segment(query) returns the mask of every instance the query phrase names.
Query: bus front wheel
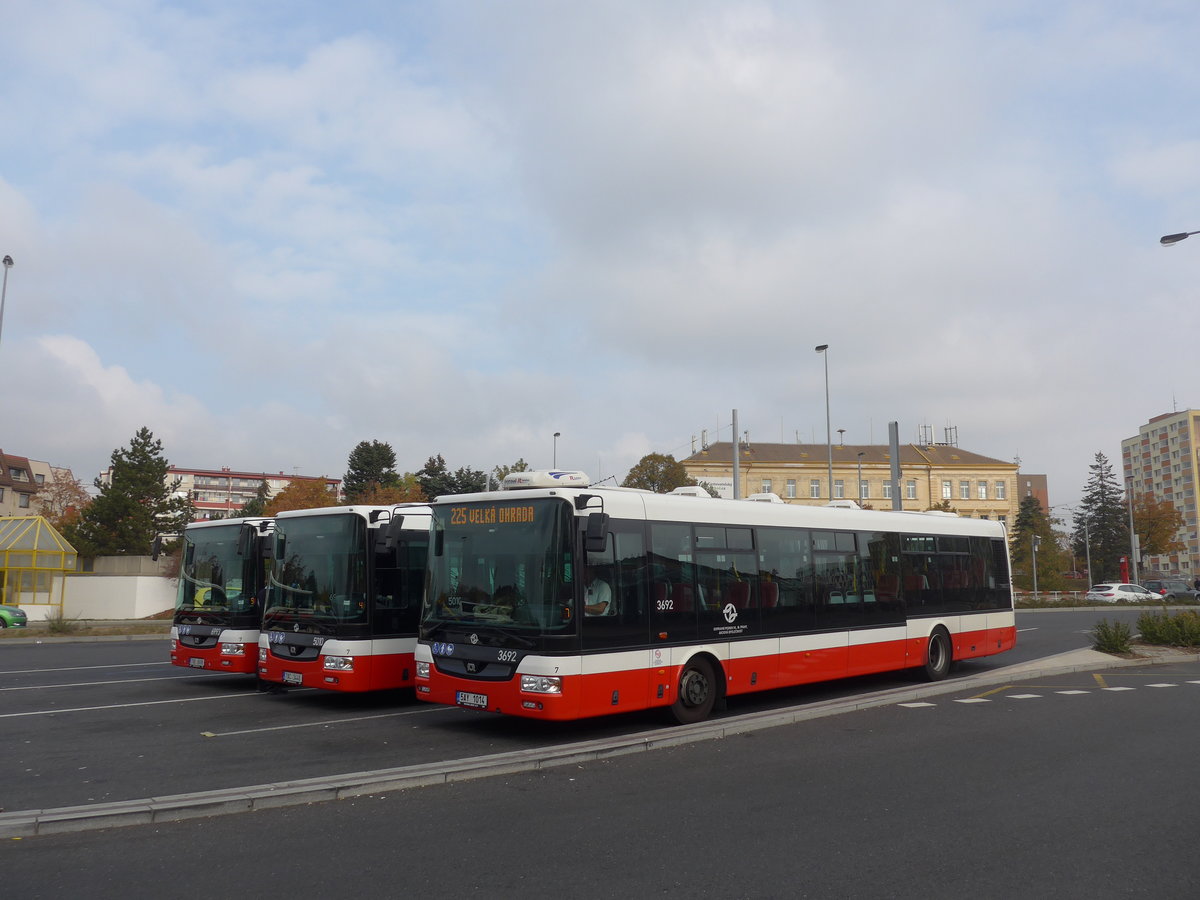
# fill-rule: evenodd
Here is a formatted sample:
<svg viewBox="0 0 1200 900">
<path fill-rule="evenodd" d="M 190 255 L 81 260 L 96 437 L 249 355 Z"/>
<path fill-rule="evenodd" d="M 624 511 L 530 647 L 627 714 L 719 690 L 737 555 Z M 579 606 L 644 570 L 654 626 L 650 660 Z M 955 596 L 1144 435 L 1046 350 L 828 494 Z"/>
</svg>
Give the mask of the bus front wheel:
<svg viewBox="0 0 1200 900">
<path fill-rule="evenodd" d="M 718 687 L 715 673 L 711 664 L 702 656 L 688 662 L 681 672 L 675 701 L 670 708 L 672 717 L 680 724 L 690 724 L 702 721 L 711 714 L 717 695 Z"/>
<path fill-rule="evenodd" d="M 939 627 L 932 632 L 928 641 L 924 669 L 927 680 L 936 681 L 944 679 L 950 671 L 952 659 L 952 648 L 949 634 L 943 629 Z"/>
</svg>

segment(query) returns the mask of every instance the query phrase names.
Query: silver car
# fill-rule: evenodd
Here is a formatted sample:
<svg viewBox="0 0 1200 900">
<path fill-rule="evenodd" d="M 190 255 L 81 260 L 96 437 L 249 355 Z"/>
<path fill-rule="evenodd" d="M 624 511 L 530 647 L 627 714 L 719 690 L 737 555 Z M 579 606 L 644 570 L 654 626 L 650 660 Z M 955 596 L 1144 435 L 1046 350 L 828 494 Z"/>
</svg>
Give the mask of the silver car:
<svg viewBox="0 0 1200 900">
<path fill-rule="evenodd" d="M 1162 595 L 1151 591 L 1139 585 L 1124 583 L 1105 583 L 1092 586 L 1086 594 L 1085 601 L 1100 603 L 1116 603 L 1120 602 L 1133 603 L 1162 600 Z"/>
</svg>

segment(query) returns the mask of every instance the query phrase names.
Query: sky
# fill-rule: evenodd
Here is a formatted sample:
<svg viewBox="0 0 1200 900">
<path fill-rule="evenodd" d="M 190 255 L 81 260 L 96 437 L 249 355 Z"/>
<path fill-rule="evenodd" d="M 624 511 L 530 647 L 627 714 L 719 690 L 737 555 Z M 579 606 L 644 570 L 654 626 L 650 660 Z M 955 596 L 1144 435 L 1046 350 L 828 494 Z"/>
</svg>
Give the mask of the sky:
<svg viewBox="0 0 1200 900">
<path fill-rule="evenodd" d="M 733 409 L 751 442 L 826 441 L 826 360 L 831 427 L 849 444 L 885 444 L 891 420 L 905 443 L 954 427 L 959 446 L 1048 476 L 1051 504 L 1076 503 L 1098 452 L 1120 469 L 1120 443 L 1154 415 L 1200 406 L 1200 238 L 1161 248 L 1159 235 L 1200 228 L 1200 7 L 1193 2 L 941 2 L 635 0 L 460 2 L 242 0 L 1 0 L 0 253 L 10 255 L 0 340 L 0 449 L 72 469 L 87 485 L 142 426 L 149 427 L 174 465 L 341 477 L 356 443 L 387 441 L 405 473 L 440 452 L 451 470 L 525 462 L 621 479 L 645 453 L 691 454 L 695 441 L 730 440 Z"/>
</svg>

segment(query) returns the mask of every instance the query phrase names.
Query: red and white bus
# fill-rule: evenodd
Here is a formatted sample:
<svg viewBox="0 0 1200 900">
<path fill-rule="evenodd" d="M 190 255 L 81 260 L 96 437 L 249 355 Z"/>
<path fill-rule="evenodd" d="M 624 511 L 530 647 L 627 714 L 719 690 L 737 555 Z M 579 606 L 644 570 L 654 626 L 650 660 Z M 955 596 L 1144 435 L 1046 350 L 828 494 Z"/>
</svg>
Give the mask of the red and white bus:
<svg viewBox="0 0 1200 900">
<path fill-rule="evenodd" d="M 413 657 L 429 537 L 430 508 L 420 503 L 392 506 L 346 506 L 282 512 L 275 519 L 273 564 L 269 573 L 269 597 L 258 645 L 258 674 L 263 680 L 289 686 L 305 686 L 348 692 L 393 689 L 413 685 Z"/>
<path fill-rule="evenodd" d="M 421 700 L 544 719 L 562 720 L 663 706 L 681 723 L 703 720 L 723 696 L 856 675 L 922 666 L 930 679 L 944 678 L 953 661 L 999 653 L 1015 646 L 1015 622 L 1007 542 L 1003 524 L 944 513 L 915 513 L 805 506 L 587 486 L 582 473 L 520 473 L 526 489 L 437 498 L 432 505 L 432 540 L 416 660 L 416 696 Z"/>
<path fill-rule="evenodd" d="M 182 560 L 171 634 L 170 651 L 171 662 L 178 666 L 215 671 L 255 674 L 263 606 L 262 597 L 265 584 L 266 554 L 273 525 L 271 518 L 235 518 L 187 524 L 182 536 Z M 156 540 L 153 555 L 157 559 L 160 543 Z"/>
</svg>

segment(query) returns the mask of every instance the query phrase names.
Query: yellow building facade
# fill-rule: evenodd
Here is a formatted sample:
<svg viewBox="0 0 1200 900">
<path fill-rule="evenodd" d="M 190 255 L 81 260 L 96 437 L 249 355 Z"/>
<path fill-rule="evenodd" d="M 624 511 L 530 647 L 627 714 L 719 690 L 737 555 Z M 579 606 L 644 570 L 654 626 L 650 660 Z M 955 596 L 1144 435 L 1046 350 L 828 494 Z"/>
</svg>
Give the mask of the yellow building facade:
<svg viewBox="0 0 1200 900">
<path fill-rule="evenodd" d="M 739 496 L 744 498 L 757 493 L 773 493 L 787 503 L 823 505 L 833 500 L 855 500 L 874 509 L 892 509 L 891 454 L 889 446 L 835 444 L 832 448 L 832 492 L 829 481 L 829 447 L 823 444 L 742 443 L 739 447 Z M 1020 503 L 1018 465 L 945 445 L 905 445 L 899 447 L 900 476 L 898 493 L 902 510 L 922 511 L 947 501 L 951 509 L 963 516 L 992 519 L 1013 525 Z M 732 447 L 730 441 L 711 444 L 681 461 L 690 478 L 712 486 L 722 497 L 734 497 Z"/>
</svg>

